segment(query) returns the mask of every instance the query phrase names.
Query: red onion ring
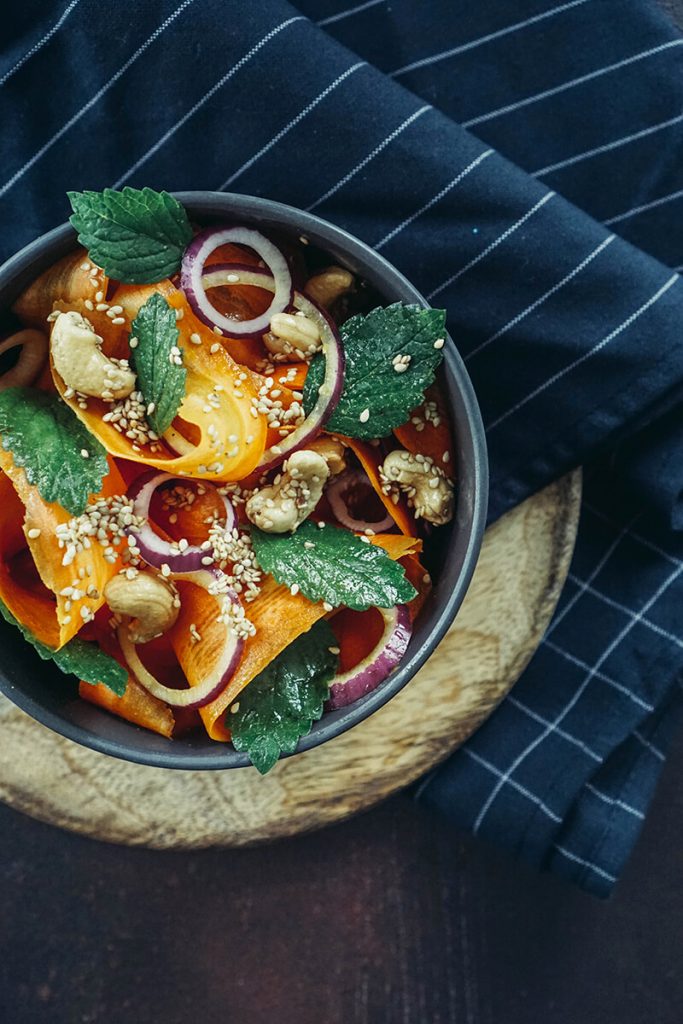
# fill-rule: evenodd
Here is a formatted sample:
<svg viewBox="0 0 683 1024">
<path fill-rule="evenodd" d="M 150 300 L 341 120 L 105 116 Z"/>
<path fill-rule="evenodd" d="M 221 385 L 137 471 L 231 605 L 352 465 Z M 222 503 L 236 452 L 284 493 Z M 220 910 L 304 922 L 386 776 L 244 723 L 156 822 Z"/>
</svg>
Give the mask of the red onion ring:
<svg viewBox="0 0 683 1024">
<path fill-rule="evenodd" d="M 319 434 L 336 407 L 343 387 L 345 359 L 342 345 L 336 327 L 325 311 L 301 292 L 295 291 L 292 298 L 292 305 L 316 323 L 321 333 L 322 350 L 325 361 L 325 375 L 315 405 L 303 422 L 275 445 L 265 451 L 257 468 L 263 473 L 275 467 L 293 452 L 303 448 Z M 205 270 L 203 280 L 207 288 L 239 283 L 250 286 L 260 287 L 272 291 L 275 285 L 273 277 L 263 270 L 235 264 L 221 264 Z M 237 277 L 238 281 L 228 279 Z"/>
<path fill-rule="evenodd" d="M 213 550 L 209 544 L 205 547 L 189 546 L 183 551 L 174 550 L 174 545 L 160 537 L 153 529 L 149 519 L 149 514 L 152 498 L 157 489 L 168 480 L 176 480 L 179 484 L 187 485 L 187 478 L 175 478 L 172 474 L 151 470 L 138 478 L 130 488 L 128 494 L 133 500 L 133 514 L 144 520 L 143 527 L 128 527 L 127 534 L 133 537 L 143 559 L 150 565 L 159 569 L 166 563 L 173 574 L 192 573 L 206 568 L 205 558 L 213 558 Z M 236 515 L 232 506 L 224 495 L 220 495 L 226 515 L 226 529 L 231 530 L 236 526 Z M 203 481 L 202 485 L 207 487 L 207 482 Z"/>
<path fill-rule="evenodd" d="M 406 651 L 412 632 L 412 625 L 407 605 L 398 605 L 391 609 L 377 609 L 382 616 L 385 626 L 383 633 L 377 645 L 359 664 L 345 673 L 339 674 L 332 680 L 329 698 L 325 705 L 326 710 L 333 710 L 347 706 L 376 688 L 393 670 L 401 661 Z"/>
<path fill-rule="evenodd" d="M 229 336 L 257 336 L 268 330 L 271 317 L 287 308 L 292 297 L 292 278 L 286 259 L 279 249 L 261 233 L 242 226 L 208 228 L 196 236 L 185 251 L 182 262 L 180 284 L 195 315 L 211 328 L 217 327 Z M 215 249 L 228 242 L 239 245 L 244 245 L 255 251 L 266 264 L 275 284 L 273 300 L 265 312 L 250 320 L 238 321 L 221 314 L 209 301 L 203 279 L 206 260 Z"/>
<path fill-rule="evenodd" d="M 176 689 L 160 683 L 144 666 L 131 639 L 127 625 L 122 623 L 117 632 L 120 647 L 128 665 L 137 682 L 152 695 L 172 707 L 191 709 L 201 708 L 216 699 L 224 690 L 234 674 L 242 655 L 244 640 L 225 624 L 226 639 L 221 657 L 211 673 L 199 685 L 182 689 Z M 189 574 L 183 573 L 181 578 L 209 590 L 210 585 L 224 576 L 220 570 L 202 570 Z M 238 596 L 230 589 L 226 588 L 222 593 L 226 594 L 234 604 L 240 604 Z"/>
<path fill-rule="evenodd" d="M 325 491 L 325 495 L 329 502 L 333 512 L 340 524 L 356 532 L 363 532 L 368 529 L 378 533 L 392 528 L 395 524 L 393 518 L 387 513 L 383 519 L 374 522 L 359 520 L 352 516 L 345 501 L 344 494 L 357 483 L 364 483 L 374 493 L 372 486 L 366 473 L 361 470 L 350 469 L 345 471 L 331 481 Z"/>
</svg>

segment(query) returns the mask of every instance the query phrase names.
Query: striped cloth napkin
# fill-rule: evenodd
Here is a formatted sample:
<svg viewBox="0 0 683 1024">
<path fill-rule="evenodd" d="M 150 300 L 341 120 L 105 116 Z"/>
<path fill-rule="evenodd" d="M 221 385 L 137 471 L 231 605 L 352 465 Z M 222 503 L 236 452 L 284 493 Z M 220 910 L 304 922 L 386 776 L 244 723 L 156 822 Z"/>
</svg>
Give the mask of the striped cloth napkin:
<svg viewBox="0 0 683 1024">
<path fill-rule="evenodd" d="M 683 286 L 677 271 L 683 261 L 683 39 L 653 0 L 481 0 L 455 8 L 451 0 L 311 0 L 238 3 L 233 0 L 149 0 L 103 5 L 97 0 L 36 0 L 4 11 L 0 58 L 0 220 L 2 257 L 67 216 L 66 190 L 131 184 L 173 189 L 221 189 L 268 196 L 318 213 L 365 239 L 402 269 L 433 303 L 448 308 L 450 328 L 472 375 L 486 423 L 491 461 L 491 520 L 578 463 L 588 467 L 578 546 L 560 606 L 541 647 L 512 693 L 463 749 L 421 784 L 419 797 L 471 831 L 602 896 L 610 893 L 639 831 L 681 710 L 683 562 L 683 334 Z"/>
</svg>

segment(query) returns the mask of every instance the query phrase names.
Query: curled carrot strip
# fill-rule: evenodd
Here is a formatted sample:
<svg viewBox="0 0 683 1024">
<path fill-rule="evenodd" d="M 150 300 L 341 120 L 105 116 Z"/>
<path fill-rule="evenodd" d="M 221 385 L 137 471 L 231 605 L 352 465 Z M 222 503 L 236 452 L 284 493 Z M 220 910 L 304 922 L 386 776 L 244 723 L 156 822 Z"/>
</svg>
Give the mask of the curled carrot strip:
<svg viewBox="0 0 683 1024">
<path fill-rule="evenodd" d="M 404 425 L 394 430 L 394 435 L 403 448 L 413 454 L 420 454 L 431 457 L 448 478 L 452 479 L 454 475 L 454 457 L 452 435 L 447 408 L 439 385 L 435 383 L 425 393 L 425 402 L 411 413 L 411 419 Z M 424 409 L 426 403 L 431 403 L 431 411 L 435 407 L 439 425 L 434 425 L 433 415 L 428 420 Z M 444 461 L 444 453 L 448 453 L 448 459 Z"/>
<path fill-rule="evenodd" d="M 52 312 L 55 302 L 61 300 L 68 304 L 88 299 L 94 301 L 98 291 L 106 295 L 108 279 L 102 270 L 97 274 L 97 284 L 93 275 L 94 266 L 85 250 L 81 248 L 65 257 L 50 267 L 29 285 L 14 303 L 13 311 L 24 324 L 45 330 L 47 317 Z"/>
<path fill-rule="evenodd" d="M 407 536 L 417 536 L 417 526 L 405 498 L 400 496 L 397 502 L 383 491 L 379 471 L 382 461 L 381 450 L 365 442 L 340 435 L 340 439 L 354 452 L 378 496 L 400 530 Z"/>
</svg>

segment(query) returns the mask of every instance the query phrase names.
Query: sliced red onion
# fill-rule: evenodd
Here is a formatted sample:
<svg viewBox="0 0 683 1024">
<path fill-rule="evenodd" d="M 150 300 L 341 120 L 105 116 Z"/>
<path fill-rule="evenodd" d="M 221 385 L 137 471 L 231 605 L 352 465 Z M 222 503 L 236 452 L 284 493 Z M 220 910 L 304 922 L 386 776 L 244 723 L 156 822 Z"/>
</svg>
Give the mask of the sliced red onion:
<svg viewBox="0 0 683 1024">
<path fill-rule="evenodd" d="M 332 710 L 347 706 L 376 688 L 393 670 L 401 661 L 406 651 L 412 632 L 410 614 L 407 605 L 398 605 L 391 609 L 377 609 L 382 616 L 385 624 L 383 633 L 376 647 L 357 665 L 345 673 L 337 675 L 332 681 L 329 698 L 325 705 L 327 710 Z"/>
<path fill-rule="evenodd" d="M 241 226 L 206 229 L 199 233 L 185 251 L 182 263 L 180 284 L 196 316 L 211 328 L 217 327 L 229 336 L 257 336 L 268 330 L 272 316 L 286 309 L 292 298 L 292 278 L 286 259 L 279 249 L 261 233 Z M 205 261 L 214 250 L 226 243 L 244 245 L 255 251 L 265 263 L 274 281 L 274 297 L 267 310 L 257 317 L 242 321 L 232 319 L 219 312 L 209 301 L 203 276 L 205 272 Z"/>
<path fill-rule="evenodd" d="M 166 541 L 155 532 L 149 519 L 150 508 L 153 496 L 157 489 L 168 480 L 174 480 L 178 483 L 187 486 L 187 478 L 176 478 L 171 474 L 153 470 L 139 477 L 130 488 L 128 494 L 133 500 L 133 514 L 143 520 L 142 527 L 132 526 L 128 528 L 128 534 L 133 537 L 143 559 L 150 565 L 158 569 L 167 564 L 173 574 L 193 573 L 205 567 L 204 559 L 213 557 L 213 551 L 209 543 L 204 547 L 189 545 L 182 551 L 175 542 Z M 236 526 L 236 515 L 232 506 L 225 496 L 219 493 L 226 515 L 226 529 L 231 530 Z M 212 486 L 204 481 L 203 486 Z"/>
<path fill-rule="evenodd" d="M 325 311 L 301 292 L 295 291 L 292 300 L 292 306 L 317 324 L 321 334 L 322 350 L 325 360 L 325 374 L 314 408 L 301 424 L 288 434 L 276 445 L 265 451 L 257 469 L 266 472 L 277 465 L 293 452 L 303 448 L 316 437 L 332 414 L 339 400 L 343 386 L 345 357 L 336 327 Z M 236 264 L 220 264 L 204 270 L 203 282 L 207 288 L 240 284 L 262 288 L 272 291 L 276 286 L 272 276 L 262 269 Z"/>
<path fill-rule="evenodd" d="M 225 627 L 225 643 L 221 657 L 208 677 L 198 685 L 181 689 L 166 686 L 160 682 L 146 669 L 137 652 L 136 646 L 131 640 L 127 624 L 121 624 L 117 633 L 120 646 L 127 663 L 137 682 L 156 698 L 173 707 L 192 709 L 200 708 L 216 699 L 224 690 L 234 674 L 242 655 L 244 641 L 226 622 Z M 205 569 L 191 574 L 182 573 L 182 580 L 194 583 L 213 593 L 212 587 L 220 584 L 222 573 L 215 569 L 210 571 Z M 240 605 L 238 595 L 226 586 L 218 591 L 217 596 L 226 594 L 233 603 Z"/>
<path fill-rule="evenodd" d="M 325 493 L 334 514 L 340 524 L 356 532 L 364 532 L 369 529 L 376 533 L 391 529 L 395 524 L 393 519 L 388 513 L 379 521 L 366 521 L 355 518 L 349 511 L 344 495 L 356 485 L 363 484 L 375 493 L 365 471 L 351 469 L 343 472 L 330 483 L 326 489 Z"/>
</svg>

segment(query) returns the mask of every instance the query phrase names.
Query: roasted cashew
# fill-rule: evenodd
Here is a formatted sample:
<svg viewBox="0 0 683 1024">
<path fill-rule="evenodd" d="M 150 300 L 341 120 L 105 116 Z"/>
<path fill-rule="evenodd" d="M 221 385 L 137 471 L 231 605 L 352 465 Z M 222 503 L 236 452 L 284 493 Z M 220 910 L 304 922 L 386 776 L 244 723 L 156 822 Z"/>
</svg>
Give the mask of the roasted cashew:
<svg viewBox="0 0 683 1024">
<path fill-rule="evenodd" d="M 22 350 L 16 364 L 0 377 L 0 391 L 12 387 L 29 385 L 36 379 L 46 361 L 48 350 L 47 337 L 41 332 L 34 329 L 24 329 L 5 339 L 0 345 L 0 354 L 20 346 Z"/>
<path fill-rule="evenodd" d="M 130 618 L 129 631 L 131 641 L 136 644 L 142 644 L 168 631 L 176 622 L 179 612 L 179 602 L 173 588 L 161 576 L 145 571 L 139 571 L 131 580 L 125 573 L 114 576 L 104 588 L 104 597 L 112 612 Z"/>
<path fill-rule="evenodd" d="M 313 511 L 321 498 L 329 473 L 327 461 L 315 451 L 305 449 L 293 453 L 283 465 L 281 473 L 275 479 L 274 483 L 255 492 L 246 503 L 245 508 L 247 516 L 251 522 L 265 532 L 272 533 L 294 532 L 297 528 Z"/>
<path fill-rule="evenodd" d="M 51 337 L 51 349 L 54 366 L 66 386 L 81 394 L 111 401 L 128 397 L 135 388 L 135 375 L 128 366 L 107 358 L 101 350 L 102 339 L 95 332 L 89 321 L 75 310 L 58 314 L 54 322 Z"/>
<path fill-rule="evenodd" d="M 345 449 L 343 444 L 336 438 L 328 435 L 323 436 L 321 435 L 308 445 L 308 450 L 316 452 L 324 458 L 327 464 L 330 477 L 335 477 L 342 473 L 346 467 Z"/>
<path fill-rule="evenodd" d="M 305 287 L 305 293 L 320 306 L 327 309 L 338 299 L 353 289 L 354 277 L 350 272 L 338 266 L 332 266 L 308 279 Z"/>
<path fill-rule="evenodd" d="M 386 457 L 380 471 L 380 475 L 388 494 L 397 486 L 406 496 L 416 515 L 436 525 L 443 525 L 451 520 L 453 513 L 453 485 L 431 458 L 419 454 L 414 455 L 402 449 L 397 449 Z"/>
<path fill-rule="evenodd" d="M 285 358 L 302 360 L 307 359 L 321 349 L 321 340 L 320 331 L 317 324 L 303 314 L 278 313 L 271 318 L 270 331 L 263 336 L 264 343 L 269 352 L 280 359 Z"/>
</svg>

